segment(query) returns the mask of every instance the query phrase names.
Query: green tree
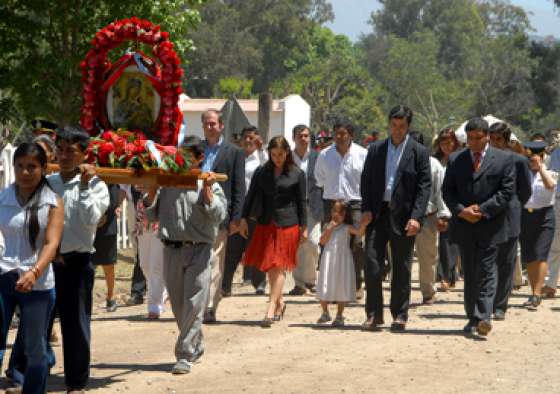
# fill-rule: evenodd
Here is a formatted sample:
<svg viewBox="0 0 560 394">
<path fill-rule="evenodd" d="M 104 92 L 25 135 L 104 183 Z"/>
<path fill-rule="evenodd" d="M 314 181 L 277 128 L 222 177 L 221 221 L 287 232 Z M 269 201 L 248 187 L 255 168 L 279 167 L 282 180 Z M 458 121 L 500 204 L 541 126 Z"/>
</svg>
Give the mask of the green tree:
<svg viewBox="0 0 560 394">
<path fill-rule="evenodd" d="M 76 122 L 79 116 L 81 85 L 79 64 L 85 55 L 96 31 L 111 22 L 123 18 L 135 16 L 160 24 L 163 30 L 169 31 L 177 47 L 183 51 L 191 45 L 187 35 L 200 20 L 196 7 L 204 3 L 204 0 L 123 0 L 119 1 L 99 0 L 86 1 L 52 0 L 5 0 L 0 5 L 0 49 L 2 53 L 0 60 L 0 90 L 15 103 L 27 119 L 37 116 L 44 116 L 63 124 Z"/>
<path fill-rule="evenodd" d="M 203 22 L 193 34 L 192 38 L 197 50 L 187 71 L 189 81 L 188 88 L 189 96 L 207 97 L 217 94 L 218 80 L 228 77 L 254 80 L 253 93 L 260 93 L 268 90 L 274 82 L 280 80 L 307 62 L 307 54 L 310 49 L 311 34 L 314 28 L 324 22 L 333 18 L 332 9 L 327 0 L 210 0 L 201 10 Z"/>
<path fill-rule="evenodd" d="M 312 36 L 312 51 L 307 54 L 309 62 L 276 84 L 273 90 L 277 95 L 284 95 L 290 93 L 298 93 L 311 104 L 312 114 L 312 125 L 315 130 L 332 127 L 333 123 L 339 121 L 347 121 L 352 123 L 359 129 L 367 130 L 384 127 L 385 122 L 380 103 L 384 96 L 384 92 L 376 81 L 370 78 L 366 70 L 359 65 L 357 51 L 347 37 L 342 35 L 335 35 L 329 28 L 316 28 Z"/>
</svg>

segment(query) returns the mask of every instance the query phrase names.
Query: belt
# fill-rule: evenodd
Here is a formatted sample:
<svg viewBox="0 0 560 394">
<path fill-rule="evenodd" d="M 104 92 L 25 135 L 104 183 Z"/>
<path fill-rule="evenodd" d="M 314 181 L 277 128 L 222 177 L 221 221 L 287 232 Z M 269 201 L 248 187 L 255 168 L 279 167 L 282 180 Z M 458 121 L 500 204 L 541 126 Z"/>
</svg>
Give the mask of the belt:
<svg viewBox="0 0 560 394">
<path fill-rule="evenodd" d="M 536 208 L 524 208 L 525 211 L 529 213 L 533 213 L 539 211 L 552 208 L 554 206 L 546 206 L 548 207 Z"/>
<path fill-rule="evenodd" d="M 184 247 L 191 247 L 206 244 L 205 242 L 185 241 L 162 240 L 163 244 L 167 247 L 178 249 Z"/>
</svg>

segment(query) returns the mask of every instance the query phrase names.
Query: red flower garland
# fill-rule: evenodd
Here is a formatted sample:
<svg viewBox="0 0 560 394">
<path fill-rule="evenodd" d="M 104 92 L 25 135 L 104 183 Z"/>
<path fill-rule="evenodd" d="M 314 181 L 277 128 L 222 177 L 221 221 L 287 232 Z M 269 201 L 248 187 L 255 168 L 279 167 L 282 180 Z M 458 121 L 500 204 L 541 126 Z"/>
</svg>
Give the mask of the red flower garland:
<svg viewBox="0 0 560 394">
<path fill-rule="evenodd" d="M 81 111 L 81 125 L 90 135 L 95 136 L 100 132 L 98 123 L 102 113 L 101 106 L 105 105 L 103 92 L 100 88 L 103 84 L 105 76 L 112 66 L 107 57 L 108 52 L 114 49 L 127 40 L 141 42 L 147 45 L 152 45 L 152 52 L 162 65 L 162 86 L 160 94 L 161 98 L 161 106 L 154 135 L 158 137 L 158 142 L 164 145 L 176 145 L 182 116 L 178 107 L 178 100 L 181 93 L 181 80 L 184 72 L 180 66 L 181 62 L 173 48 L 173 44 L 169 39 L 169 33 L 160 31 L 160 25 L 154 25 L 148 21 L 133 17 L 114 22 L 97 32 L 92 42 L 92 48 L 88 51 L 85 60 L 81 62 L 83 90 L 83 103 Z"/>
</svg>

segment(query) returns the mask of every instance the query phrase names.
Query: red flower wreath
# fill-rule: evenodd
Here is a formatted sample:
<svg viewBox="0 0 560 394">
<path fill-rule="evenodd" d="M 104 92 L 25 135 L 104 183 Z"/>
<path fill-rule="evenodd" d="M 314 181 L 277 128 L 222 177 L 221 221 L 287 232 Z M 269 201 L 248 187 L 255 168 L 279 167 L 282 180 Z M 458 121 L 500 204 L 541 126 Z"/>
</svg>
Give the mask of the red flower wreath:
<svg viewBox="0 0 560 394">
<path fill-rule="evenodd" d="M 168 33 L 160 31 L 160 25 L 154 26 L 151 22 L 134 17 L 114 22 L 97 32 L 95 37 L 92 41 L 92 48 L 88 51 L 85 60 L 81 62 L 83 90 L 83 103 L 81 111 L 81 125 L 90 135 L 95 136 L 100 132 L 100 124 L 106 129 L 110 129 L 103 112 L 104 100 L 104 92 L 101 88 L 104 84 L 104 78 L 112 66 L 107 57 L 109 51 L 113 50 L 127 40 L 141 42 L 152 47 L 152 52 L 162 65 L 161 72 L 161 83 L 153 85 L 161 98 L 161 104 L 154 134 L 161 145 L 176 145 L 182 117 L 178 107 L 178 101 L 181 90 L 181 80 L 184 72 L 180 66 L 181 61 L 174 50 Z"/>
</svg>

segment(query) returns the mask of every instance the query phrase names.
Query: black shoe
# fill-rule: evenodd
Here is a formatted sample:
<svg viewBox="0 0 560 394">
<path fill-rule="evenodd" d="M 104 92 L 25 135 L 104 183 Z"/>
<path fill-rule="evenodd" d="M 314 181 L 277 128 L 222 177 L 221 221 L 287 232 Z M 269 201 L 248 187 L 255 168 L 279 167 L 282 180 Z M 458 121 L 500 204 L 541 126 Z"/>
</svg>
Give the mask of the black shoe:
<svg viewBox="0 0 560 394">
<path fill-rule="evenodd" d="M 528 310 L 533 311 L 537 311 L 540 305 L 542 300 L 541 296 L 531 295 L 528 300 L 523 304 Z"/>
<path fill-rule="evenodd" d="M 222 289 L 222 291 L 221 289 L 222 297 L 227 298 L 227 297 L 231 297 L 232 293 L 231 289 L 227 290 Z"/>
<path fill-rule="evenodd" d="M 470 320 L 464 327 L 463 330 L 464 334 L 469 335 L 474 335 L 476 332 L 477 323 L 474 321 Z"/>
<path fill-rule="evenodd" d="M 140 295 L 134 294 L 136 295 L 131 295 L 129 299 L 126 302 L 127 305 L 131 306 L 135 305 L 139 305 L 143 304 L 144 301 L 142 296 Z"/>
<path fill-rule="evenodd" d="M 261 288 L 257 288 L 255 291 L 255 294 L 260 296 L 264 296 L 265 294 L 265 289 Z"/>
<path fill-rule="evenodd" d="M 396 332 L 400 332 L 405 331 L 406 326 L 406 322 L 404 319 L 400 318 L 396 318 L 391 325 L 391 331 Z"/>
<path fill-rule="evenodd" d="M 293 296 L 300 296 L 306 294 L 306 289 L 298 286 L 296 286 L 291 290 L 289 291 L 288 295 Z"/>
<path fill-rule="evenodd" d="M 216 315 L 215 311 L 212 309 L 207 309 L 204 316 L 203 321 L 204 324 L 212 324 L 217 322 Z"/>
<path fill-rule="evenodd" d="M 505 311 L 498 309 L 497 309 L 494 314 L 494 320 L 501 321 L 505 320 L 505 315 L 506 315 Z"/>
<path fill-rule="evenodd" d="M 106 311 L 109 312 L 115 312 L 117 308 L 117 304 L 116 300 L 112 299 L 113 300 L 107 300 L 106 303 Z"/>
</svg>

